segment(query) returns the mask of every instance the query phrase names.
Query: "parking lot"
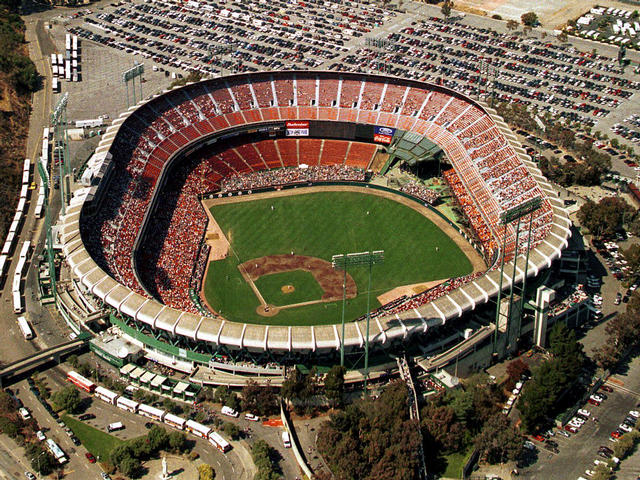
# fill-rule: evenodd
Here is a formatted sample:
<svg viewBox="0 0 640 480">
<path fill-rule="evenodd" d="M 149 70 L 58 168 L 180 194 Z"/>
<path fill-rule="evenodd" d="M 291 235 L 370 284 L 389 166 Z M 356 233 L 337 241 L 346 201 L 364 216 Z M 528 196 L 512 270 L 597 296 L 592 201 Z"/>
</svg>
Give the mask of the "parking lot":
<svg viewBox="0 0 640 480">
<path fill-rule="evenodd" d="M 614 374 L 607 383 L 615 391 L 606 394 L 608 398 L 602 402 L 600 406 L 588 405 L 583 407 L 592 414 L 577 433 L 568 438 L 556 433 L 552 440 L 558 443 L 558 453 L 556 454 L 546 449 L 544 443 L 531 439 L 538 451 L 537 460 L 534 464 L 520 471 L 522 478 L 540 480 L 553 478 L 576 479 L 581 476 L 586 477 L 585 470 L 594 468 L 594 460 L 604 460 L 598 453 L 598 447 L 603 446 L 613 449 L 614 443 L 609 440 L 611 432 L 615 431 L 624 420 L 630 410 L 637 410 L 636 406 L 640 400 L 640 358 L 635 358 L 625 372 Z M 636 454 L 623 461 L 616 478 L 635 480 L 640 471 L 640 456 Z"/>
</svg>

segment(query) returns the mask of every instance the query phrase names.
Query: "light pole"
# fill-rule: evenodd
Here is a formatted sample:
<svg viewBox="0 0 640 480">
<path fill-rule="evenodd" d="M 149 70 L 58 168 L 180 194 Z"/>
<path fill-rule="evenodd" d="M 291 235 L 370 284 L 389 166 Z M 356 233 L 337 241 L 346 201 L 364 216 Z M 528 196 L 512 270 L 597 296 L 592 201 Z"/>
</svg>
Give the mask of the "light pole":
<svg viewBox="0 0 640 480">
<path fill-rule="evenodd" d="M 38 478 L 41 478 L 40 459 L 40 457 L 48 452 L 44 451 L 42 451 L 38 456 L 37 458 L 38 468 L 37 470 Z"/>
<path fill-rule="evenodd" d="M 340 254 L 332 256 L 332 267 L 335 269 L 341 269 L 344 271 L 343 290 L 343 302 L 341 324 L 341 366 L 344 366 L 344 347 L 345 325 L 346 288 L 347 266 L 354 266 L 369 265 L 369 272 L 367 298 L 366 328 L 365 349 L 365 375 L 364 388 L 366 393 L 368 374 L 369 336 L 370 312 L 370 298 L 372 271 L 372 266 L 376 264 L 381 264 L 384 260 L 384 250 L 373 251 L 361 252 L 346 254 Z"/>
</svg>

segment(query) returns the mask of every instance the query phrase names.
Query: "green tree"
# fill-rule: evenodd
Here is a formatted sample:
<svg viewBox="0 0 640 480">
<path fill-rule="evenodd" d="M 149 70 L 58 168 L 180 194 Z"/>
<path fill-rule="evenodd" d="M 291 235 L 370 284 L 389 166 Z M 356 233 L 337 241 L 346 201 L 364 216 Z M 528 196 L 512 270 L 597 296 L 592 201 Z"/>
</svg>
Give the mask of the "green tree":
<svg viewBox="0 0 640 480">
<path fill-rule="evenodd" d="M 448 406 L 437 406 L 434 404 L 428 404 L 422 411 L 421 415 L 423 432 L 426 442 L 436 449 L 441 450 L 446 454 L 459 450 L 462 444 L 465 432 L 464 425 L 456 420 L 454 410 Z"/>
<path fill-rule="evenodd" d="M 521 16 L 521 20 L 522 24 L 526 26 L 533 27 L 537 26 L 539 22 L 537 14 L 534 12 L 526 12 L 528 13 L 525 13 Z"/>
<path fill-rule="evenodd" d="M 19 423 L 12 421 L 5 417 L 0 417 L 0 432 L 1 432 L 7 435 L 11 438 L 16 438 L 19 432 Z"/>
<path fill-rule="evenodd" d="M 634 274 L 640 272 L 640 245 L 634 244 L 629 247 L 629 248 L 622 250 L 622 253 L 629 266 L 631 270 Z M 636 223 L 634 220 L 634 224 Z"/>
<path fill-rule="evenodd" d="M 147 434 L 147 438 L 150 448 L 152 452 L 156 452 L 165 448 L 166 448 L 169 443 L 169 436 L 167 432 L 164 428 L 154 424 Z"/>
<path fill-rule="evenodd" d="M 133 458 L 132 450 L 128 444 L 122 444 L 115 447 L 110 453 L 110 460 L 112 464 L 119 468 L 122 462 L 127 459 Z"/>
<path fill-rule="evenodd" d="M 0 414 L 6 414 L 11 413 L 15 411 L 17 406 L 14 400 L 8 392 L 4 391 L 0 391 Z"/>
<path fill-rule="evenodd" d="M 149 458 L 153 452 L 151 445 L 146 436 L 142 436 L 129 441 L 128 444 L 130 448 L 131 453 L 134 458 L 142 460 Z"/>
<path fill-rule="evenodd" d="M 254 380 L 249 380 L 242 389 L 241 395 L 242 399 L 241 404 L 243 410 L 246 411 L 263 416 L 272 415 L 278 411 L 278 401 L 277 396 L 274 390 L 270 385 L 262 386 L 258 385 Z"/>
<path fill-rule="evenodd" d="M 344 376 L 346 372 L 346 368 L 335 364 L 329 371 L 325 377 L 324 382 L 324 391 L 327 398 L 333 407 L 342 405 L 344 394 Z"/>
<path fill-rule="evenodd" d="M 138 478 L 140 475 L 140 463 L 136 459 L 129 457 L 123 459 L 121 463 L 118 465 L 118 469 L 122 472 L 122 474 L 128 477 L 134 478 Z"/>
<path fill-rule="evenodd" d="M 597 203 L 590 200 L 583 204 L 577 214 L 579 220 L 582 225 L 589 229 L 590 232 L 596 236 L 610 237 L 623 228 L 623 221 L 628 216 L 630 219 L 635 210 L 625 201 L 621 198 L 615 197 L 605 197 Z"/>
<path fill-rule="evenodd" d="M 517 382 L 521 379 L 524 374 L 528 374 L 530 371 L 528 366 L 522 359 L 518 358 L 518 359 L 512 361 L 507 365 L 506 372 L 509 378 L 513 382 Z"/>
<path fill-rule="evenodd" d="M 560 367 L 564 375 L 568 378 L 574 378 L 578 375 L 584 364 L 586 359 L 582 344 L 577 341 L 576 337 L 575 330 L 570 329 L 563 323 L 556 323 L 551 330 L 549 338 L 549 349 L 559 360 Z"/>
<path fill-rule="evenodd" d="M 63 409 L 71 413 L 76 413 L 79 409 L 81 405 L 81 400 L 79 392 L 74 386 L 67 386 L 57 391 L 52 394 L 51 399 L 52 403 L 59 409 Z"/>
<path fill-rule="evenodd" d="M 476 447 L 481 451 L 481 455 L 491 464 L 503 463 L 516 460 L 521 454 L 524 446 L 524 438 L 517 430 L 509 418 L 501 414 L 497 414 L 488 420 L 481 432 L 476 438 L 475 443 Z"/>
<path fill-rule="evenodd" d="M 444 1 L 441 8 L 441 12 L 447 21 L 448 20 L 451 14 L 454 7 L 454 3 L 453 0 L 444 0 Z"/>
<path fill-rule="evenodd" d="M 169 433 L 168 443 L 170 448 L 174 451 L 180 451 L 180 452 L 185 450 L 187 446 L 187 440 L 186 435 L 182 432 L 177 431 L 173 431 Z"/>
<path fill-rule="evenodd" d="M 517 21 L 513 20 L 508 20 L 506 24 L 507 29 L 513 31 L 517 29 L 519 25 Z"/>
<path fill-rule="evenodd" d="M 234 424 L 230 422 L 225 422 L 223 428 L 224 433 L 233 440 L 237 440 L 239 438 L 239 434 L 240 432 L 238 427 Z"/>
<path fill-rule="evenodd" d="M 198 480 L 214 480 L 215 476 L 215 472 L 212 466 L 208 464 L 200 464 L 198 467 Z"/>
<path fill-rule="evenodd" d="M 518 408 L 521 414 L 522 424 L 526 431 L 530 432 L 534 432 L 544 425 L 548 417 L 552 416 L 557 406 L 556 402 L 560 393 L 566 386 L 568 382 L 566 375 L 563 373 L 559 359 L 553 359 L 544 362 L 534 369 L 532 379 L 525 384 L 522 393 L 518 402 Z"/>
</svg>

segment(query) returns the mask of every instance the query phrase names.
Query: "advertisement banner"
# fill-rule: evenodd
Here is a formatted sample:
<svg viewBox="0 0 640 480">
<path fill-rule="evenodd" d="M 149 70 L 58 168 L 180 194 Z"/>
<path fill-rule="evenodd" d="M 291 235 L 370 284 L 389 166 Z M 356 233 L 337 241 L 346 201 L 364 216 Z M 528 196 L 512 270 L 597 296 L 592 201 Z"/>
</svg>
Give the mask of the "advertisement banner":
<svg viewBox="0 0 640 480">
<path fill-rule="evenodd" d="M 286 121 L 286 136 L 309 136 L 309 121 Z"/>
<path fill-rule="evenodd" d="M 393 136 L 395 132 L 396 128 L 376 126 L 374 128 L 374 142 L 379 143 L 387 144 L 391 144 Z"/>
</svg>

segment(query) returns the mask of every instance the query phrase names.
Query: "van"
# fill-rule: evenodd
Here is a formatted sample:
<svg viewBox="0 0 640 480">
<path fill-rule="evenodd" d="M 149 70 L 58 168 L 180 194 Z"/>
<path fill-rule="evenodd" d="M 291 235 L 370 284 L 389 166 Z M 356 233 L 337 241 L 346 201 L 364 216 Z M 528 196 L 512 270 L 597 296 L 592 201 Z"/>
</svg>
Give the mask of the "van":
<svg viewBox="0 0 640 480">
<path fill-rule="evenodd" d="M 230 407 L 227 406 L 223 406 L 221 412 L 223 414 L 230 417 L 237 418 L 239 415 L 240 414 Z"/>
<path fill-rule="evenodd" d="M 124 429 L 124 425 L 120 422 L 117 422 L 109 424 L 107 428 L 108 432 L 111 432 L 120 430 Z"/>
<path fill-rule="evenodd" d="M 283 431 L 282 434 L 282 441 L 285 448 L 291 448 L 291 443 L 289 434 L 287 431 Z"/>
</svg>

